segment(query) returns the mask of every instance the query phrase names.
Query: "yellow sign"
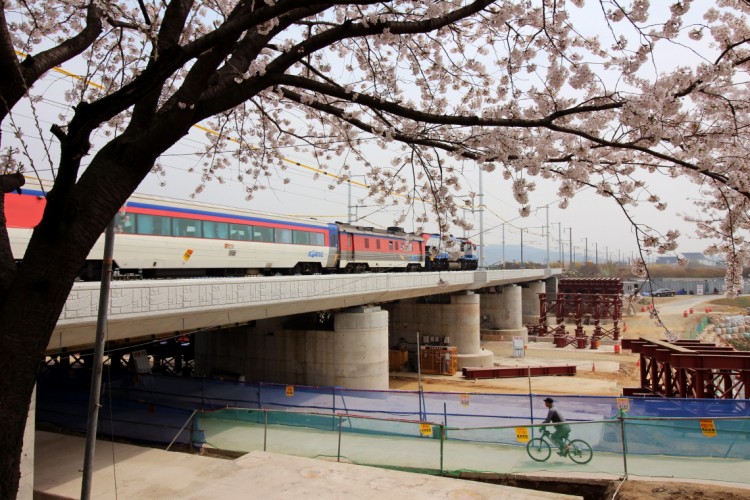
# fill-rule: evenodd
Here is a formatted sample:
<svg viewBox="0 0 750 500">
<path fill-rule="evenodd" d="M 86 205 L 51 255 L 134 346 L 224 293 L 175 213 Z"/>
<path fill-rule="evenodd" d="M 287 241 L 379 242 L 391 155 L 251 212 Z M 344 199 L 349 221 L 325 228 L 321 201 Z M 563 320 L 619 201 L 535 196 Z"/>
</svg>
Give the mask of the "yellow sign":
<svg viewBox="0 0 750 500">
<path fill-rule="evenodd" d="M 421 436 L 426 437 L 432 437 L 433 433 L 432 425 L 428 423 L 420 423 L 420 432 Z"/>
<path fill-rule="evenodd" d="M 529 435 L 528 428 L 524 427 L 516 427 L 515 429 L 517 442 L 518 441 L 524 443 L 529 441 Z"/>
<path fill-rule="evenodd" d="M 630 400 L 627 398 L 616 398 L 616 403 L 618 410 L 620 410 L 626 412 L 630 411 Z"/>
<path fill-rule="evenodd" d="M 191 249 L 187 249 L 183 255 L 183 259 L 186 263 L 189 260 L 193 253 L 193 250 Z"/>
<path fill-rule="evenodd" d="M 294 386 L 286 386 L 286 396 L 289 397 L 293 397 L 294 395 Z"/>
<path fill-rule="evenodd" d="M 470 398 L 469 394 L 461 394 L 460 401 L 461 405 L 465 406 L 469 406 L 470 402 Z"/>
<path fill-rule="evenodd" d="M 708 437 L 714 437 L 718 434 L 713 420 L 700 420 L 700 425 L 702 433 Z"/>
</svg>

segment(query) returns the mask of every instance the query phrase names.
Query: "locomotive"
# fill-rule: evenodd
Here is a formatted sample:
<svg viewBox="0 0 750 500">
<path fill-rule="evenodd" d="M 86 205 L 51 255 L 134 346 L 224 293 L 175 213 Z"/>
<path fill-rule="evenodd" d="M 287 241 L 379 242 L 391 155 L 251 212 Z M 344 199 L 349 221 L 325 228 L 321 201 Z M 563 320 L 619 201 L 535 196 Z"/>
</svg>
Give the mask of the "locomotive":
<svg viewBox="0 0 750 500">
<path fill-rule="evenodd" d="M 383 229 L 359 226 L 340 222 L 327 223 L 312 219 L 273 215 L 215 205 L 168 199 L 135 193 L 118 214 L 113 261 L 114 278 L 165 278 L 344 273 L 469 269 L 476 269 L 475 247 L 466 239 L 456 239 L 460 253 L 444 251 L 437 235 L 409 233 L 398 227 Z M 18 260 L 23 255 L 34 227 L 41 219 L 45 205 L 45 193 L 40 190 L 24 189 L 22 194 L 6 194 L 6 219 L 13 254 Z M 104 241 L 102 236 L 93 247 L 80 274 L 81 280 L 92 281 L 100 279 Z"/>
</svg>

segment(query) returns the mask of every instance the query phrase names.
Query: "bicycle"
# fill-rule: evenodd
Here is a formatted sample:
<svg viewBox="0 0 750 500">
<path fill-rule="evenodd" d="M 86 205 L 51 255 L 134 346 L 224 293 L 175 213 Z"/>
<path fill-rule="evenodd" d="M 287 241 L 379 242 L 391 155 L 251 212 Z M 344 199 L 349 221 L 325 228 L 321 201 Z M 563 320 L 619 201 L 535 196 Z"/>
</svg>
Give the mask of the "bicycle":
<svg viewBox="0 0 750 500">
<path fill-rule="evenodd" d="M 558 447 L 550 440 L 551 432 L 541 427 L 541 437 L 533 438 L 527 443 L 526 450 L 531 459 L 538 462 L 543 462 L 549 459 L 552 449 Z M 578 464 L 585 464 L 591 461 L 593 457 L 593 452 L 591 446 L 581 439 L 569 440 L 566 438 L 563 441 L 564 445 L 570 446 L 566 454 L 572 461 Z"/>
</svg>

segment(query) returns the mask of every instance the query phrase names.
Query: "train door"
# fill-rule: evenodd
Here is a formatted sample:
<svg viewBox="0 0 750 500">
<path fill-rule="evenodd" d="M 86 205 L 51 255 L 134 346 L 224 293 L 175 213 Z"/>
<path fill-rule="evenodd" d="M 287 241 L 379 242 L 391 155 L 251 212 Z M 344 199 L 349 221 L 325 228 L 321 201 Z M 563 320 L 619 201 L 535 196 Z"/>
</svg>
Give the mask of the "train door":
<svg viewBox="0 0 750 500">
<path fill-rule="evenodd" d="M 326 269 L 333 270 L 338 267 L 341 257 L 339 249 L 339 235 L 338 228 L 332 224 L 328 228 L 328 257 L 325 265 Z"/>
<path fill-rule="evenodd" d="M 347 232 L 341 232 L 339 237 L 340 243 L 340 252 L 341 256 L 339 265 L 342 269 L 348 267 L 346 266 L 355 260 L 355 249 L 354 234 Z"/>
</svg>

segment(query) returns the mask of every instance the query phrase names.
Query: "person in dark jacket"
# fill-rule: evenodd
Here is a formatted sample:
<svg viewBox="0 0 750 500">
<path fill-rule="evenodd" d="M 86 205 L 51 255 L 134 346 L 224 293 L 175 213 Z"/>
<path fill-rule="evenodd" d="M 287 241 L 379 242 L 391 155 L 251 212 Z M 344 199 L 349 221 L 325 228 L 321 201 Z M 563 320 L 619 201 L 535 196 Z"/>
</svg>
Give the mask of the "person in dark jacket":
<svg viewBox="0 0 750 500">
<path fill-rule="evenodd" d="M 559 450 L 558 454 L 562 456 L 566 455 L 570 447 L 564 443 L 571 431 L 571 429 L 562 415 L 554 405 L 554 400 L 548 397 L 544 401 L 545 405 L 548 409 L 548 413 L 546 418 L 543 423 L 547 423 L 558 424 L 554 426 L 554 431 L 550 436 L 553 442 L 558 446 Z"/>
</svg>

